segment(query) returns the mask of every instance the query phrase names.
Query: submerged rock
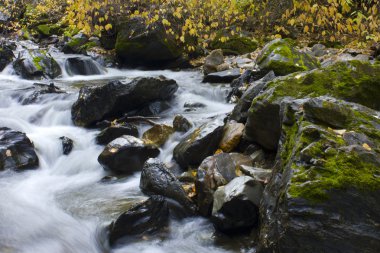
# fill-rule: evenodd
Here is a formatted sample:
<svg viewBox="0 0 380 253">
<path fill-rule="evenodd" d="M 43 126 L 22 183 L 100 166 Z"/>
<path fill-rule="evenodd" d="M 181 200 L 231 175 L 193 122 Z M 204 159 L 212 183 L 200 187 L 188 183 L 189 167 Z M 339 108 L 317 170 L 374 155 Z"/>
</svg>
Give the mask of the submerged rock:
<svg viewBox="0 0 380 253">
<path fill-rule="evenodd" d="M 226 185 L 218 188 L 214 194 L 212 214 L 211 220 L 218 230 L 227 233 L 231 233 L 235 234 L 239 232 L 245 232 L 258 224 L 259 216 L 259 208 L 264 186 L 252 178 L 247 176 L 242 176 L 234 179 Z"/>
<path fill-rule="evenodd" d="M 19 102 L 23 105 L 33 104 L 36 103 L 40 102 L 43 98 L 49 94 L 67 94 L 65 91 L 54 85 L 54 83 L 50 83 L 49 85 L 37 83 L 34 83 L 32 88 L 33 92 L 29 93 L 28 92 L 24 93 L 20 98 L 19 96 Z"/>
<path fill-rule="evenodd" d="M 85 87 L 81 88 L 78 99 L 74 104 L 72 108 L 72 119 L 76 125 L 88 127 L 108 117 L 116 117 L 128 112 L 138 109 L 147 104 L 157 101 L 170 99 L 177 90 L 179 85 L 173 80 L 161 76 L 157 78 L 147 77 L 149 78 L 137 78 L 129 83 L 125 84 L 119 81 L 112 81 L 104 85 L 93 87 Z"/>
<path fill-rule="evenodd" d="M 134 18 L 122 24 L 123 25 L 117 36 L 115 48 L 116 49 L 116 53 L 119 58 L 125 65 L 155 67 L 163 67 L 163 65 L 176 61 L 182 54 L 182 49 L 171 35 L 166 32 L 164 26 L 160 23 L 155 23 L 154 26 L 146 26 L 144 18 Z"/>
<path fill-rule="evenodd" d="M 0 127 L 0 171 L 9 169 L 14 170 L 20 170 L 33 169 L 37 167 L 39 163 L 39 160 L 37 155 L 33 144 L 30 140 L 24 133 L 10 129 L 5 127 Z"/>
<path fill-rule="evenodd" d="M 208 123 L 206 123 L 196 129 L 181 141 L 174 149 L 173 153 L 173 157 L 184 170 L 190 165 L 196 166 L 200 164 L 206 156 L 212 155 L 216 151 L 218 147 L 223 134 L 223 123 L 219 118 Z"/>
<path fill-rule="evenodd" d="M 310 55 L 300 51 L 296 50 L 292 44 L 287 40 L 280 39 L 276 39 L 265 45 L 257 59 L 257 63 L 262 70 L 270 71 L 272 70 L 277 75 L 286 75 L 295 72 L 300 71 L 304 71 L 314 69 L 319 67 L 320 65 L 317 59 Z"/>
<path fill-rule="evenodd" d="M 143 193 L 150 195 L 160 195 L 174 200 L 181 204 L 185 208 L 183 213 L 191 214 L 195 212 L 195 206 L 187 195 L 182 186 L 180 182 L 168 169 L 160 160 L 156 159 L 149 159 L 144 165 L 141 175 L 140 184 L 140 188 Z"/>
<path fill-rule="evenodd" d="M 61 70 L 59 65 L 50 54 L 45 51 L 37 49 L 25 49 L 19 53 L 18 57 L 13 63 L 13 67 L 17 75 L 19 75 L 25 79 L 37 79 L 46 78 L 53 79 L 61 75 Z"/>
<path fill-rule="evenodd" d="M 67 137 L 63 136 L 59 138 L 62 142 L 63 154 L 65 155 L 69 155 L 71 152 L 73 148 L 74 141 L 71 139 Z"/>
<path fill-rule="evenodd" d="M 131 124 L 125 123 L 127 124 L 113 125 L 112 125 L 104 129 L 98 134 L 96 138 L 96 142 L 101 145 L 105 145 L 118 138 L 124 135 L 128 135 L 136 137 L 138 137 L 138 130 L 136 126 Z"/>
<path fill-rule="evenodd" d="M 265 190 L 260 209 L 262 225 L 260 233 L 260 243 L 259 252 L 376 252 L 380 245 L 380 232 L 378 225 L 380 218 L 379 210 L 380 206 L 380 179 L 379 175 L 380 155 L 380 126 L 379 113 L 363 106 L 325 97 L 289 101 L 283 101 L 280 111 L 281 139 L 273 174 Z M 337 115 L 333 120 L 329 115 Z"/>
<path fill-rule="evenodd" d="M 109 228 L 109 242 L 112 247 L 129 241 L 142 240 L 146 236 L 161 235 L 165 235 L 169 222 L 169 207 L 167 201 L 162 196 L 151 196 L 148 200 L 136 205 L 129 210 L 118 217 L 116 221 L 111 224 Z"/>
<path fill-rule="evenodd" d="M 76 57 L 72 58 L 68 58 L 65 63 L 65 67 L 67 72 L 70 76 L 79 75 L 100 75 L 105 73 L 104 69 L 99 66 L 95 61 L 90 58 L 84 57 Z"/>
<path fill-rule="evenodd" d="M 147 159 L 158 156 L 160 152 L 156 147 L 150 145 L 146 145 L 143 141 L 133 136 L 124 135 L 116 139 L 111 142 L 104 148 L 103 152 L 99 155 L 98 160 L 101 165 L 107 170 L 109 170 L 116 174 L 130 174 L 136 171 L 140 171 L 143 167 L 144 164 Z"/>
</svg>

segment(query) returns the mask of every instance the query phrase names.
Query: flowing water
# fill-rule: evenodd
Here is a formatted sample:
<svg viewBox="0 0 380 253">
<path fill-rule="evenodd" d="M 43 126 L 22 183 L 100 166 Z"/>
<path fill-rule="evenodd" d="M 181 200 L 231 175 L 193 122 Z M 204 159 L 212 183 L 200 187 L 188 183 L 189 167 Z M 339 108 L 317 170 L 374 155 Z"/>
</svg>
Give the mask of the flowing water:
<svg viewBox="0 0 380 253">
<path fill-rule="evenodd" d="M 12 74 L 12 67 L 7 67 L 0 75 L 0 125 L 24 132 L 34 142 L 40 161 L 39 169 L 19 173 L 11 171 L 0 171 L 0 253 L 102 253 L 107 252 L 104 228 L 125 208 L 146 197 L 139 190 L 139 172 L 132 176 L 109 183 L 100 182 L 106 174 L 96 160 L 104 147 L 95 144 L 95 136 L 99 131 L 75 127 L 71 120 L 70 109 L 77 97 L 79 86 L 99 82 L 99 79 L 118 79 L 127 80 L 140 76 L 155 76 L 162 75 L 176 80 L 180 87 L 175 97 L 171 102 L 172 108 L 161 115 L 161 121 L 170 124 L 175 114 L 181 113 L 198 125 L 213 116 L 223 114 L 232 110 L 232 105 L 224 103 L 226 88 L 219 85 L 215 86 L 201 83 L 201 76 L 199 72 L 146 71 L 107 69 L 103 75 L 85 76 L 68 76 L 64 70 L 63 77 L 53 81 L 58 86 L 69 93 L 44 95 L 37 103 L 26 105 L 21 104 L 22 97 L 31 92 L 28 88 L 33 87 L 33 81 L 22 80 Z M 240 252 L 214 244 L 214 229 L 208 221 L 201 218 L 193 218 L 180 221 L 171 221 L 171 235 L 164 241 L 153 238 L 149 240 L 136 242 L 110 251 L 117 253 L 162 253 L 180 252 L 185 253 Z M 182 136 L 176 132 L 162 149 L 160 157 L 164 162 L 170 162 L 172 158 L 172 150 Z M 62 155 L 61 136 L 66 136 L 74 140 L 74 149 L 68 156 Z M 187 113 L 183 106 L 184 102 L 200 102 L 207 106 Z M 148 126 L 139 126 L 141 135 Z M 65 62 L 62 57 L 61 66 Z"/>
</svg>

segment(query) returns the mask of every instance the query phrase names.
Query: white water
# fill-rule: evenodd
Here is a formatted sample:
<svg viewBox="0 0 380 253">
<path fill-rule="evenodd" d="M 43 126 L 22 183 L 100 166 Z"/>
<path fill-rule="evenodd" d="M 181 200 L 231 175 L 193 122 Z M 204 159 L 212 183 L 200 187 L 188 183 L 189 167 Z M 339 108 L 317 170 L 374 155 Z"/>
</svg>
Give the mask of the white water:
<svg viewBox="0 0 380 253">
<path fill-rule="evenodd" d="M 164 75 L 177 81 L 180 87 L 172 104 L 174 109 L 164 113 L 161 121 L 170 124 L 175 114 L 179 113 L 183 114 L 197 125 L 205 121 L 209 117 L 232 111 L 232 106 L 224 103 L 225 93 L 223 88 L 201 83 L 201 75 L 195 72 L 150 71 L 151 72 L 108 69 L 107 75 L 97 76 L 85 76 L 64 77 L 53 82 L 71 93 L 67 95 L 47 95 L 38 104 L 22 105 L 18 102 L 18 97 L 26 92 L 24 88 L 31 87 L 33 82 L 22 80 L 10 74 L 12 69 L 7 68 L 0 75 L 0 125 L 24 132 L 34 142 L 40 161 L 40 167 L 36 170 L 17 173 L 10 171 L 0 172 L 0 253 L 102 253 L 108 250 L 104 248 L 105 242 L 104 227 L 119 214 L 123 207 L 145 198 L 139 189 L 139 173 L 126 179 L 111 183 L 101 183 L 100 181 L 106 174 L 96 160 L 103 148 L 93 141 L 98 131 L 74 127 L 71 121 L 70 109 L 78 94 L 75 84 L 79 82 L 85 84 L 100 78 L 108 79 L 117 78 L 128 79 L 139 76 L 151 76 Z M 179 252 L 186 253 L 195 252 L 199 253 L 228 252 L 213 245 L 213 227 L 201 217 L 180 222 L 173 222 L 171 226 L 171 236 L 166 241 L 151 240 L 133 243 L 111 251 L 117 253 L 128 253 L 139 252 L 144 253 Z M 162 149 L 160 158 L 166 162 L 171 162 L 173 148 L 181 138 L 181 134 L 175 134 Z M 63 155 L 59 136 L 66 136 L 74 140 L 74 150 L 67 156 Z M 184 102 L 200 102 L 206 104 L 207 108 L 199 108 L 194 112 L 184 112 Z M 147 127 L 141 127 L 140 134 Z"/>
</svg>

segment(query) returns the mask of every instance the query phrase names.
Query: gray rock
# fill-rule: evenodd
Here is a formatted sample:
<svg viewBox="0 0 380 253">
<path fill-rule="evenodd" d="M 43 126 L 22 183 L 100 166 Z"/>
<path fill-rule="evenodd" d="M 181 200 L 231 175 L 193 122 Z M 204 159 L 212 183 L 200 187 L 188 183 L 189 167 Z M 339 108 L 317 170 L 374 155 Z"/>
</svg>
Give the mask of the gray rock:
<svg viewBox="0 0 380 253">
<path fill-rule="evenodd" d="M 222 65 L 224 63 L 224 59 L 223 52 L 221 49 L 215 49 L 217 50 L 213 50 L 205 59 L 204 65 L 203 66 L 203 70 L 205 75 L 215 72 L 218 72 L 218 66 Z"/>
<path fill-rule="evenodd" d="M 205 76 L 203 80 L 203 82 L 216 83 L 229 83 L 233 81 L 233 80 L 241 76 L 240 70 L 239 68 L 235 68 L 233 69 L 217 72 L 211 73 Z"/>
<path fill-rule="evenodd" d="M 74 141 L 71 139 L 67 137 L 63 136 L 59 138 L 62 142 L 62 147 L 64 156 L 65 155 L 69 155 L 71 152 L 73 148 Z"/>
</svg>

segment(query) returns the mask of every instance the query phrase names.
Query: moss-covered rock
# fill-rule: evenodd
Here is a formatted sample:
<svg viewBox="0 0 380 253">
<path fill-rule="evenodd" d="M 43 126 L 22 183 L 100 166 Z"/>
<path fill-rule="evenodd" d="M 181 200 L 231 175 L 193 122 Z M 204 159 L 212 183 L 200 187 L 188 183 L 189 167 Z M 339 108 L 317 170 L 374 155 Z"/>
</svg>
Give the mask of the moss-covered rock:
<svg viewBox="0 0 380 253">
<path fill-rule="evenodd" d="M 261 210 L 263 224 L 260 233 L 260 252 L 375 252 L 380 245 L 380 231 L 377 225 L 380 220 L 380 215 L 377 211 L 380 207 L 380 148 L 380 124 L 379 113 L 363 106 L 325 97 L 283 101 L 280 111 L 281 125 L 281 135 L 276 164 L 271 180 L 265 190 Z M 331 122 L 334 112 L 336 116 L 335 122 Z M 335 129 L 337 125 L 339 121 L 339 129 Z"/>
<path fill-rule="evenodd" d="M 96 45 L 91 42 L 88 41 L 88 36 L 82 33 L 79 33 L 75 35 L 63 46 L 62 51 L 63 52 L 67 54 L 83 54 L 87 51 L 86 50 Z"/>
<path fill-rule="evenodd" d="M 276 75 L 286 75 L 295 72 L 300 71 L 304 71 L 314 69 L 320 66 L 319 62 L 316 58 L 310 55 L 300 51 L 296 50 L 290 40 L 276 39 L 267 44 L 263 49 L 257 59 L 257 63 L 262 70 L 267 71 L 273 70 Z"/>
<path fill-rule="evenodd" d="M 380 110 L 380 71 L 380 65 L 367 62 L 354 61 L 348 62 L 339 62 L 328 67 L 302 73 L 297 73 L 281 78 L 274 79 L 265 86 L 264 91 L 260 95 L 255 97 L 249 110 L 245 133 L 245 136 L 248 140 L 256 142 L 268 149 L 275 150 L 277 146 L 281 128 L 279 115 L 280 107 L 284 97 L 301 98 L 328 95 L 340 99 L 361 104 L 376 110 Z M 333 122 L 336 115 L 330 115 L 330 121 Z"/>
<path fill-rule="evenodd" d="M 41 24 L 36 27 L 37 32 L 41 35 L 45 37 L 48 37 L 54 34 L 59 35 L 60 33 L 61 35 L 63 31 L 60 25 L 58 24 Z"/>
<path fill-rule="evenodd" d="M 225 41 L 222 42 L 221 37 L 222 37 L 222 33 L 220 33 L 210 44 L 210 48 L 213 49 L 222 49 L 224 54 L 227 55 L 239 55 L 252 52 L 256 50 L 258 46 L 258 42 L 255 40 L 248 37 L 236 35 L 231 37 L 231 36 Z"/>
<path fill-rule="evenodd" d="M 146 26 L 144 19 L 136 18 L 128 21 L 123 25 L 122 25 L 118 34 L 115 47 L 117 55 L 123 64 L 134 66 L 160 66 L 176 60 L 182 56 L 182 49 L 174 39 L 170 35 L 166 34 L 164 27 L 160 24 L 156 24 L 154 28 Z"/>
</svg>

